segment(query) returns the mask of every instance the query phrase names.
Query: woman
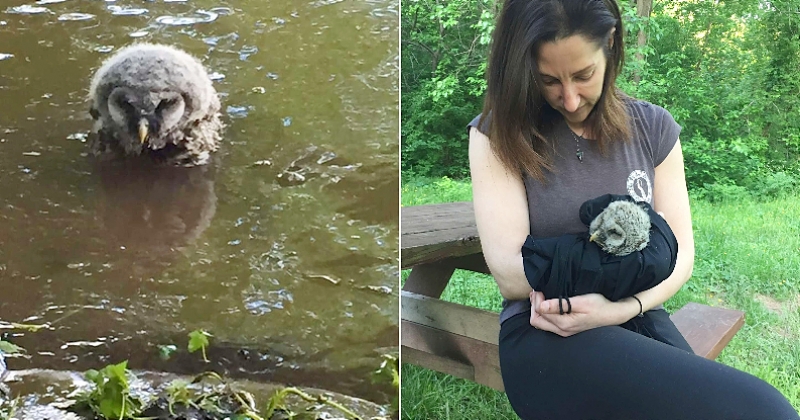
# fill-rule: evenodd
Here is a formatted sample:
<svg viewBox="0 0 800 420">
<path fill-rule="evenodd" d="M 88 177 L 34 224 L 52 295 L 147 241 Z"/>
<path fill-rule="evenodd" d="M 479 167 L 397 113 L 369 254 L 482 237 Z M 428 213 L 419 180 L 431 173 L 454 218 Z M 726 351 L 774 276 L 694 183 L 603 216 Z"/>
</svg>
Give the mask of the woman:
<svg viewBox="0 0 800 420">
<path fill-rule="evenodd" d="M 776 389 L 758 378 L 695 355 L 661 306 L 690 278 L 695 251 L 678 124 L 664 108 L 628 98 L 614 86 L 624 58 L 622 20 L 615 0 L 506 0 L 495 31 L 488 72 L 488 89 L 483 114 L 470 123 L 470 159 L 476 220 L 486 260 L 504 298 L 499 346 L 502 375 L 509 401 L 520 418 L 531 419 L 798 419 L 798 413 Z M 557 299 L 545 300 L 542 294 L 531 289 L 523 270 L 521 248 L 527 237 L 550 237 L 587 231 L 578 218 L 580 203 L 607 193 L 628 195 L 651 204 L 668 222 L 680 245 L 674 272 L 658 286 L 613 303 L 597 293 L 571 297 L 571 313 L 560 315 Z"/>
</svg>

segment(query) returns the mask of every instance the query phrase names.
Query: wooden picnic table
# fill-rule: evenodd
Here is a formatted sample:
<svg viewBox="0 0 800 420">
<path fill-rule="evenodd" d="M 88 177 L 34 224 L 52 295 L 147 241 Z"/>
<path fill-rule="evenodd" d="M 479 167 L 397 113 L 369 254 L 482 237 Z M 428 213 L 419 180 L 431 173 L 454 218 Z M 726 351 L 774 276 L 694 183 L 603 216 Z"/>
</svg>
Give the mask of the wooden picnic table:
<svg viewBox="0 0 800 420">
<path fill-rule="evenodd" d="M 461 269 L 490 274 L 482 253 L 471 201 L 453 203 L 404 207 L 401 211 L 401 269 L 412 269 L 401 292 L 401 343 L 402 361 L 468 379 L 503 391 L 498 355 L 499 315 L 493 312 L 445 301 L 439 299 L 455 270 Z M 744 312 L 694 303 L 689 303 L 670 317 L 696 354 L 714 360 L 743 325 L 745 316 Z"/>
</svg>

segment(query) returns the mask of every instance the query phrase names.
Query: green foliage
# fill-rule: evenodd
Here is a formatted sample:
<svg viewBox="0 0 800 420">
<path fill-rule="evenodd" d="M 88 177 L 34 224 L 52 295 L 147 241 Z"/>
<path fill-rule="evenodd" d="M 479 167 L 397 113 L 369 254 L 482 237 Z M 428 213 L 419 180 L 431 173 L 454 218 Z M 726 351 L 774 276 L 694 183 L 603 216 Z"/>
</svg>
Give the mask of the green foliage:
<svg viewBox="0 0 800 420">
<path fill-rule="evenodd" d="M 0 393 L 0 420 L 9 420 L 14 419 L 17 411 L 21 404 L 20 398 L 11 399 L 7 399 L 3 397 L 2 393 Z"/>
<path fill-rule="evenodd" d="M 206 349 L 209 345 L 208 337 L 212 337 L 210 334 L 202 330 L 194 330 L 188 334 L 189 338 L 188 346 L 188 350 L 191 354 L 198 350 L 202 351 L 203 360 L 208 363 L 209 361 L 206 355 Z"/>
<path fill-rule="evenodd" d="M 136 417 L 141 412 L 142 404 L 140 400 L 130 395 L 128 375 L 132 375 L 127 369 L 127 360 L 117 364 L 109 365 L 100 370 L 90 370 L 85 373 L 85 378 L 95 385 L 88 393 L 82 395 L 80 400 L 88 405 L 94 413 L 108 419 L 123 419 Z"/>
<path fill-rule="evenodd" d="M 25 349 L 7 341 L 0 340 L 0 351 L 4 356 L 15 355 L 20 355 L 25 353 Z"/>
<path fill-rule="evenodd" d="M 795 189 L 800 178 L 800 84 L 800 0 L 778 0 L 766 2 L 714 2 L 665 0 L 654 2 L 651 17 L 637 17 L 635 2 L 620 2 L 625 25 L 626 65 L 617 83 L 629 94 L 667 108 L 682 127 L 681 138 L 686 166 L 687 181 L 691 190 L 714 199 L 729 193 L 738 194 L 742 191 L 728 186 L 744 187 L 752 195 L 774 197 L 786 188 Z M 480 112 L 485 85 L 484 77 L 489 41 L 499 3 L 455 1 L 444 4 L 421 0 L 402 0 L 402 74 L 402 170 L 404 179 L 449 177 L 459 179 L 468 176 L 466 124 Z M 640 30 L 648 36 L 646 44 L 638 45 L 637 37 Z"/>
<path fill-rule="evenodd" d="M 159 355 L 159 357 L 163 360 L 169 360 L 173 353 L 177 351 L 177 347 L 174 345 L 169 344 L 171 345 L 158 345 Z"/>
<path fill-rule="evenodd" d="M 402 206 L 409 206 L 449 202 L 468 201 L 472 201 L 472 190 L 471 183 L 452 179 L 447 177 L 443 177 L 438 179 L 426 179 L 420 178 L 404 181 L 401 190 L 401 202 Z"/>
<path fill-rule="evenodd" d="M 383 361 L 377 370 L 373 372 L 372 379 L 373 383 L 382 383 L 387 382 L 391 384 L 396 391 L 396 393 L 391 402 L 391 410 L 396 412 L 399 408 L 399 389 L 400 385 L 399 366 L 399 359 L 396 355 L 388 354 L 382 355 Z"/>
<path fill-rule="evenodd" d="M 322 395 L 313 396 L 293 387 L 283 388 L 275 392 L 269 400 L 265 412 L 265 418 L 270 419 L 275 414 L 279 412 L 285 415 L 285 417 L 290 419 L 299 418 L 297 414 L 290 410 L 286 401 L 290 395 L 294 395 L 305 401 L 323 405 L 327 405 L 340 411 L 346 415 L 346 419 L 351 420 L 363 420 L 357 414 L 339 403 Z"/>
<path fill-rule="evenodd" d="M 165 390 L 167 394 L 168 409 L 171 415 L 175 416 L 174 408 L 175 404 L 184 404 L 182 405 L 197 407 L 194 403 L 188 388 L 189 382 L 184 380 L 176 379 L 169 384 Z"/>
<path fill-rule="evenodd" d="M 718 183 L 713 183 L 711 184 L 705 184 L 700 196 L 708 201 L 712 203 L 720 203 L 722 202 L 733 203 L 751 198 L 750 192 L 744 187 L 737 185 Z"/>
<path fill-rule="evenodd" d="M 402 171 L 406 174 L 465 177 L 468 173 L 466 125 L 480 110 L 486 85 L 484 75 L 486 67 L 487 48 L 493 30 L 496 4 L 485 0 L 455 0 L 442 3 L 431 0 L 403 0 L 401 4 L 402 34 L 402 119 L 401 137 L 402 145 Z"/>
</svg>

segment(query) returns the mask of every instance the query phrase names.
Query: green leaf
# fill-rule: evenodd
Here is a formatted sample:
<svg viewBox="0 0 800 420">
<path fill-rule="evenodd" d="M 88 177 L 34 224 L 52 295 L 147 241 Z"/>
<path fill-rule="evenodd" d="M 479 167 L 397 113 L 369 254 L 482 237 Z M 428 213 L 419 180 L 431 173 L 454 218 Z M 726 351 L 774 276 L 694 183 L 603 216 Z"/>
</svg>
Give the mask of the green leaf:
<svg viewBox="0 0 800 420">
<path fill-rule="evenodd" d="M 127 365 L 127 360 L 120 363 L 108 365 L 99 371 L 95 370 L 87 370 L 84 375 L 86 379 L 94 383 L 96 387 L 83 397 L 85 402 L 92 408 L 95 413 L 109 419 L 122 419 L 136 416 L 142 410 L 142 403 L 136 398 L 130 396 Z"/>
<path fill-rule="evenodd" d="M 99 385 L 102 385 L 103 379 L 101 376 L 99 371 L 93 369 L 89 369 L 91 370 L 87 370 L 84 374 L 84 377 L 89 381 Z"/>
<path fill-rule="evenodd" d="M 209 345 L 208 337 L 211 335 L 206 332 L 201 330 L 196 330 L 189 333 L 188 352 L 192 353 L 198 350 L 203 349 Z"/>
<path fill-rule="evenodd" d="M 25 353 L 25 349 L 14 344 L 9 342 L 0 340 L 0 352 L 8 355 L 13 354 L 18 354 Z"/>
<path fill-rule="evenodd" d="M 173 353 L 177 351 L 177 347 L 175 345 L 169 344 L 171 345 L 160 345 L 158 346 L 159 352 L 159 357 L 163 360 L 169 360 Z"/>
</svg>

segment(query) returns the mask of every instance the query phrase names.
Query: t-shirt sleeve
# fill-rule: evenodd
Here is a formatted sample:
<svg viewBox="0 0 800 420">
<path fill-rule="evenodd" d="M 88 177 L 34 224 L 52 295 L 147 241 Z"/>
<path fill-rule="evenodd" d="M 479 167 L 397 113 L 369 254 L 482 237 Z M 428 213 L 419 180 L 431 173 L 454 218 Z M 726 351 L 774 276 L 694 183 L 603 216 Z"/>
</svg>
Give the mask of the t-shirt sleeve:
<svg viewBox="0 0 800 420">
<path fill-rule="evenodd" d="M 656 120 L 661 122 L 658 124 L 654 124 L 653 127 L 658 128 L 658 132 L 650 133 L 651 138 L 657 141 L 653 146 L 653 158 L 654 168 L 662 163 L 673 149 L 678 140 L 682 127 L 678 124 L 667 110 L 658 106 L 652 106 L 657 111 Z"/>
<path fill-rule="evenodd" d="M 475 127 L 482 133 L 488 136 L 489 128 L 489 123 L 491 118 L 491 114 L 487 116 L 487 117 L 483 122 L 483 124 L 480 124 L 481 115 L 479 114 L 468 124 L 466 128 L 467 130 L 467 134 L 469 134 L 471 127 Z"/>
</svg>

